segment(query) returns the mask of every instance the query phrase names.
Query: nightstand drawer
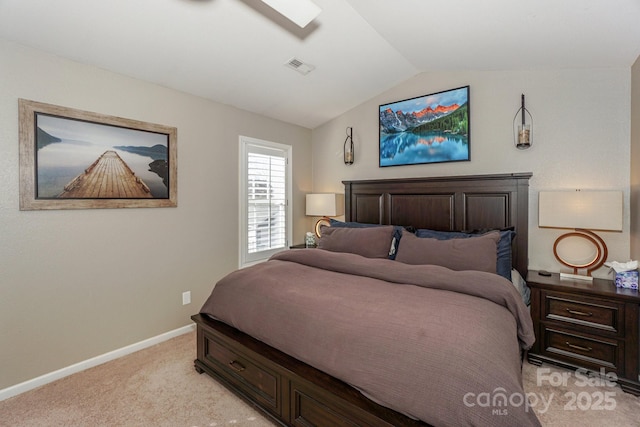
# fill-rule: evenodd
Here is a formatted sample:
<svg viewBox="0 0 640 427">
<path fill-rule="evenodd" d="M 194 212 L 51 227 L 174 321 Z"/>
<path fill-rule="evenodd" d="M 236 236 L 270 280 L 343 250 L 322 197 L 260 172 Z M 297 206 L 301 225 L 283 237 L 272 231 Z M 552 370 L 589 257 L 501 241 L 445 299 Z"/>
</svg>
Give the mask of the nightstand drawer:
<svg viewBox="0 0 640 427">
<path fill-rule="evenodd" d="M 546 320 L 550 320 L 593 328 L 598 331 L 617 336 L 623 336 L 624 332 L 623 328 L 624 324 L 624 304 L 619 304 L 614 302 L 599 300 L 593 300 L 575 295 L 571 295 L 553 292 L 542 292 L 543 300 L 543 308 L 542 318 Z"/>
<path fill-rule="evenodd" d="M 543 354 L 575 364 L 596 370 L 602 367 L 612 371 L 618 371 L 622 365 L 622 361 L 623 349 L 619 347 L 623 344 L 615 340 L 602 339 L 583 335 L 564 330 L 549 328 L 544 328 L 542 332 Z"/>
</svg>

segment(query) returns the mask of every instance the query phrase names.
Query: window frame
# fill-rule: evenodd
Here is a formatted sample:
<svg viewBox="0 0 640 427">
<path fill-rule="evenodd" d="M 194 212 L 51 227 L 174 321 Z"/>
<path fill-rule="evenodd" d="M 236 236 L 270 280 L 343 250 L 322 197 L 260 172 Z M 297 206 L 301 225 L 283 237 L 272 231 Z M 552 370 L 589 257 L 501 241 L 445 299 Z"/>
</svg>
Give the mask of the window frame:
<svg viewBox="0 0 640 427">
<path fill-rule="evenodd" d="M 239 185 L 239 236 L 240 240 L 239 249 L 239 268 L 247 267 L 266 260 L 274 254 L 289 247 L 292 235 L 292 205 L 291 201 L 292 191 L 292 146 L 285 144 L 268 141 L 246 136 L 239 135 L 239 144 L 240 180 Z M 248 245 L 249 229 L 248 211 L 249 207 L 248 198 L 248 174 L 249 170 L 248 157 L 251 152 L 262 154 L 272 152 L 276 155 L 283 154 L 285 160 L 285 247 L 250 253 Z"/>
</svg>

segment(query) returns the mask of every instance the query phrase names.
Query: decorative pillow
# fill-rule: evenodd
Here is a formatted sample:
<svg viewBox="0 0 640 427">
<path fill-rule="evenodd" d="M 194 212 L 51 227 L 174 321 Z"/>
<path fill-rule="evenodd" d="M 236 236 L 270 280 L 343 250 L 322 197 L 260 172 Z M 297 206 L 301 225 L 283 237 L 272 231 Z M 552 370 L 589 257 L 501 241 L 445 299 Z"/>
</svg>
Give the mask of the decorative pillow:
<svg viewBox="0 0 640 427">
<path fill-rule="evenodd" d="M 396 261 L 411 264 L 433 264 L 443 266 L 455 270 L 475 270 L 496 273 L 497 245 L 501 235 L 497 232 L 485 234 L 472 239 L 462 238 L 443 240 L 432 238 L 421 238 L 408 232 L 404 232 L 400 244 Z"/>
<path fill-rule="evenodd" d="M 500 235 L 500 239 L 497 246 L 497 258 L 496 273 L 512 281 L 511 273 L 512 269 L 512 242 L 516 235 L 512 227 L 498 230 L 482 230 L 466 232 L 456 231 L 439 231 L 427 229 L 420 229 L 415 232 L 417 237 L 426 238 L 434 238 L 440 240 L 446 240 L 456 238 L 470 238 L 479 236 L 490 232 L 499 231 Z"/>
<path fill-rule="evenodd" d="M 392 242 L 394 230 L 394 226 L 378 226 L 374 227 L 323 227 L 321 236 L 318 240 L 318 248 L 336 252 L 345 252 L 357 254 L 370 258 L 389 258 L 390 247 Z"/>
<path fill-rule="evenodd" d="M 330 219 L 330 227 L 357 228 L 362 228 L 381 227 L 385 225 L 373 224 L 354 222 L 344 222 L 332 219 Z M 394 226 L 394 230 L 393 237 L 388 254 L 388 258 L 393 260 L 396 256 L 399 242 L 402 235 L 402 231 L 403 227 L 399 226 Z"/>
</svg>

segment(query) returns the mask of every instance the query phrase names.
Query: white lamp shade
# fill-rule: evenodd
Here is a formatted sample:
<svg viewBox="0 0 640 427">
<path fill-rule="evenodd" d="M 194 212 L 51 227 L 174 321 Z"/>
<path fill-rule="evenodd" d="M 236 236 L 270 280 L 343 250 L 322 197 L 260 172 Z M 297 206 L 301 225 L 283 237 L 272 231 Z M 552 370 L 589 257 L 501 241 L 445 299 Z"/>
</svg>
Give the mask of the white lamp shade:
<svg viewBox="0 0 640 427">
<path fill-rule="evenodd" d="M 281 14 L 302 28 L 303 28 L 319 15 L 322 10 L 316 4 L 309 0 L 262 0 L 262 1 Z"/>
<path fill-rule="evenodd" d="M 329 193 L 306 194 L 306 216 L 314 216 L 333 217 L 341 215 L 344 213 L 344 198 L 343 194 Z"/>
<path fill-rule="evenodd" d="M 562 228 L 572 229 L 577 228 L 592 230 L 611 231 L 622 231 L 623 212 L 623 191 L 588 191 L 579 190 L 575 191 L 539 191 L 539 227 Z"/>
</svg>

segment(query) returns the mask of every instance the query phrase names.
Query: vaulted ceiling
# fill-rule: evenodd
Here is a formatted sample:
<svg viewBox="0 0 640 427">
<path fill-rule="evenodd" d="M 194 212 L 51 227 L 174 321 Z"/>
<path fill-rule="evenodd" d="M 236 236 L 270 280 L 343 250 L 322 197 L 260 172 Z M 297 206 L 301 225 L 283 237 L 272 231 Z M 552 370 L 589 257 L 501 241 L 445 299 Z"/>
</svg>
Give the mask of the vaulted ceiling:
<svg viewBox="0 0 640 427">
<path fill-rule="evenodd" d="M 308 128 L 314 128 L 420 72 L 439 71 L 566 68 L 630 67 L 640 54 L 640 0 L 313 0 L 322 10 L 321 15 L 304 28 L 300 28 L 259 0 L 0 0 L 0 38 L 33 47 L 63 57 L 155 83 Z M 293 58 L 316 68 L 305 76 L 285 65 Z"/>
</svg>

